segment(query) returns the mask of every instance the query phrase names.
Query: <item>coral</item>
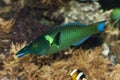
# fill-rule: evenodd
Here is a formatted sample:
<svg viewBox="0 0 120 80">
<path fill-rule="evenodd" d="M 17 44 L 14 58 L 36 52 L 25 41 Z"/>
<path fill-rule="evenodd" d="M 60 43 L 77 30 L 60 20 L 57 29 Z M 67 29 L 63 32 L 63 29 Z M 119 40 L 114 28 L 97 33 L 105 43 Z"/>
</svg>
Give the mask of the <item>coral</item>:
<svg viewBox="0 0 120 80">
<path fill-rule="evenodd" d="M 119 30 L 117 26 L 113 24 L 110 24 L 110 21 L 108 22 L 109 24 L 106 28 L 105 33 L 103 33 L 105 37 L 105 41 L 104 42 L 109 46 L 110 52 L 111 53 L 117 56 L 117 60 L 116 62 L 112 62 L 109 58 L 109 56 L 105 56 L 101 55 L 102 49 L 101 45 L 95 48 L 94 48 L 90 46 L 91 48 L 87 50 L 86 49 L 84 50 L 80 48 L 70 49 L 72 51 L 68 55 L 69 51 L 63 52 L 65 51 L 61 52 L 61 57 L 58 52 L 58 54 L 51 56 L 44 56 L 26 55 L 25 57 L 21 58 L 17 58 L 15 54 L 22 48 L 27 44 L 34 40 L 37 37 L 43 33 L 48 29 L 48 25 L 50 27 L 58 24 L 65 23 L 73 21 L 76 21 L 88 24 L 99 21 L 107 19 L 108 20 L 110 19 L 110 15 L 111 11 L 112 10 L 104 12 L 101 8 L 99 11 L 100 5 L 97 3 L 86 4 L 75 2 L 77 1 L 61 0 L 19 0 L 15 1 L 11 0 L 1 0 L 0 3 L 0 53 L 1 51 L 0 58 L 0 79 L 2 80 L 6 79 L 7 80 L 18 80 L 16 79 L 25 80 L 69 80 L 71 79 L 70 74 L 73 69 L 79 69 L 85 73 L 87 80 L 118 80 L 120 79 L 119 74 L 120 76 L 120 63 L 119 65 L 120 59 L 120 47 L 119 34 Z"/>
<path fill-rule="evenodd" d="M 0 19 L 0 52 L 1 52 L 5 51 L 2 49 L 8 48 L 7 45 L 8 44 L 9 44 L 11 40 L 10 39 L 11 37 L 9 33 L 10 33 L 13 27 L 15 21 L 13 20 L 15 19 L 5 20 L 1 18 Z"/>
<path fill-rule="evenodd" d="M 3 20 L 5 19 L 0 18 L 0 32 L 9 33 L 11 30 L 13 26 L 14 22 L 14 20 L 12 19 L 8 21 Z"/>
<path fill-rule="evenodd" d="M 109 22 L 108 26 L 107 26 L 105 31 L 106 35 L 105 34 L 106 38 L 105 36 L 105 41 L 109 46 L 111 55 L 115 55 L 117 57 L 115 62 L 120 62 L 120 49 L 119 42 L 120 44 L 119 35 L 119 31 L 120 33 L 118 26 L 117 25 L 115 26 L 113 22 L 112 24 Z"/>
<path fill-rule="evenodd" d="M 120 76 L 118 76 L 120 73 L 120 64 L 117 64 L 117 65 L 111 68 L 113 70 L 111 74 L 109 74 L 109 78 L 105 80 L 110 80 L 108 79 L 115 80 L 119 80 L 120 78 Z"/>
<path fill-rule="evenodd" d="M 1 0 L 0 3 L 0 52 L 7 53 L 9 52 L 9 46 L 11 42 L 16 43 L 16 42 L 21 43 L 22 43 L 26 40 L 28 43 L 32 41 L 42 34 L 43 32 L 47 30 L 48 27 L 46 27 L 45 24 L 48 26 L 49 25 L 53 25 L 60 24 L 62 22 L 61 17 L 57 16 L 59 17 L 53 16 L 53 14 L 52 13 L 57 9 L 64 5 L 65 4 L 67 4 L 67 1 L 59 0 L 55 1 L 51 0 L 19 0 L 15 1 L 11 0 Z M 3 37 L 4 35 L 4 39 Z M 6 36 L 8 37 L 5 37 Z"/>
<path fill-rule="evenodd" d="M 101 8 L 99 11 L 100 6 L 99 3 L 95 2 L 90 4 L 86 4 L 78 3 L 78 2 L 74 0 L 69 2 L 69 7 L 63 7 L 56 12 L 53 13 L 56 14 L 62 14 L 65 19 L 64 23 L 73 22 L 75 21 L 87 24 L 91 24 L 95 22 L 97 22 L 105 20 L 106 18 L 105 14 Z"/>
<path fill-rule="evenodd" d="M 40 7 L 49 8 L 53 8 L 54 7 L 55 9 L 55 6 L 58 7 L 65 5 L 67 3 L 63 0 L 55 0 L 57 1 L 51 0 L 30 0 L 28 4 L 26 5 L 29 5 L 31 7 Z M 67 1 L 69 0 L 65 0 Z M 39 6 L 40 5 L 42 6 Z"/>
<path fill-rule="evenodd" d="M 12 44 L 11 47 L 10 54 L 7 59 L 4 59 L 2 67 L 3 69 L 4 70 L 0 71 L 0 79 L 7 78 L 11 80 L 19 79 L 36 80 L 40 80 L 38 79 L 45 80 L 55 80 L 53 79 L 61 80 L 65 79 L 66 80 L 71 80 L 70 73 L 73 69 L 77 68 L 84 72 L 86 76 L 87 80 L 91 80 L 95 79 L 100 80 L 117 80 L 120 78 L 116 75 L 120 75 L 119 74 L 120 65 L 118 64 L 114 66 L 112 66 L 112 62 L 106 57 L 103 56 L 99 53 L 102 51 L 101 47 L 98 47 L 94 49 L 90 49 L 85 51 L 81 49 L 77 49 L 71 54 L 64 54 L 64 57 L 60 59 L 58 55 L 57 57 L 56 55 L 56 59 L 55 59 L 50 56 L 42 56 L 26 55 L 25 57 L 21 58 L 20 59 L 15 57 L 15 53 L 25 45 L 27 43 L 22 43 L 24 44 L 15 44 L 17 45 Z M 58 57 L 59 59 L 57 59 Z"/>
</svg>

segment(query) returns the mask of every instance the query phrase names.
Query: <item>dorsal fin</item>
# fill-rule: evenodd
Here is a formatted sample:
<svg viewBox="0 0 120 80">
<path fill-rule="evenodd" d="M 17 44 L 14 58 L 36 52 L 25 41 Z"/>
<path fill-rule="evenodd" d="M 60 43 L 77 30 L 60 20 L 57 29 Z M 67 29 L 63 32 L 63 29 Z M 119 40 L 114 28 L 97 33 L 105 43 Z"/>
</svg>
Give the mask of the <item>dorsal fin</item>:
<svg viewBox="0 0 120 80">
<path fill-rule="evenodd" d="M 75 26 L 86 27 L 88 25 L 78 22 L 71 22 L 66 24 L 62 24 L 60 25 L 66 27 L 69 26 L 67 27 L 71 26 Z"/>
</svg>

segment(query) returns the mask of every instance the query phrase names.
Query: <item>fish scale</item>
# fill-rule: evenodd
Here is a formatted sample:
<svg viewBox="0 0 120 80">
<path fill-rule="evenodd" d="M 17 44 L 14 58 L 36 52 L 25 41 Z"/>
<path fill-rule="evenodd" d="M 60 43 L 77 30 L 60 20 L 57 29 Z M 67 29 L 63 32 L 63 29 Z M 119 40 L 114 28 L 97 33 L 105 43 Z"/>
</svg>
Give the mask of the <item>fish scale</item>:
<svg viewBox="0 0 120 80">
<path fill-rule="evenodd" d="M 62 29 L 61 37 L 60 40 L 60 44 L 58 48 L 56 45 L 53 45 L 49 48 L 47 53 L 45 54 L 53 54 L 57 52 L 65 49 L 69 47 L 70 47 L 71 44 L 75 44 L 74 43 L 79 41 L 80 40 L 81 40 L 87 36 L 94 34 L 92 33 L 97 33 L 98 32 L 95 26 L 87 27 L 88 28 L 82 27 L 83 28 L 79 27 L 78 29 L 78 26 L 70 26 L 68 27 L 72 29 L 63 28 L 65 29 L 64 30 Z M 53 34 L 55 32 L 53 29 Z M 58 31 L 60 31 L 59 29 Z M 57 33 L 57 30 L 56 31 Z"/>
<path fill-rule="evenodd" d="M 89 25 L 85 25 L 78 22 L 65 24 L 63 25 L 58 26 L 52 29 L 50 29 L 42 35 L 39 37 L 34 41 L 28 45 L 24 47 L 24 48 L 17 52 L 17 54 L 16 54 L 19 58 L 22 57 L 27 54 L 43 55 L 51 55 L 63 50 L 68 48 L 72 45 L 76 44 L 79 45 L 89 38 L 92 34 L 96 34 L 97 33 L 102 32 L 104 31 L 105 21 L 100 22 Z"/>
</svg>

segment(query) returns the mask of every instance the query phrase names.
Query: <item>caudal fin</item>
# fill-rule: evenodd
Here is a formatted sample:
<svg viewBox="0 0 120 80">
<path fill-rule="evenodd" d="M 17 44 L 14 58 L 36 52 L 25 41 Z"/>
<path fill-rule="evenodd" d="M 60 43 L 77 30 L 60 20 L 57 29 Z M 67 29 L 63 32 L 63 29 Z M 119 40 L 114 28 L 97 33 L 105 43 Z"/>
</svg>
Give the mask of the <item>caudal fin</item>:
<svg viewBox="0 0 120 80">
<path fill-rule="evenodd" d="M 97 26 L 97 28 L 99 32 L 103 32 L 105 28 L 106 22 L 107 21 L 101 21 L 103 22 L 99 22 Z"/>
</svg>

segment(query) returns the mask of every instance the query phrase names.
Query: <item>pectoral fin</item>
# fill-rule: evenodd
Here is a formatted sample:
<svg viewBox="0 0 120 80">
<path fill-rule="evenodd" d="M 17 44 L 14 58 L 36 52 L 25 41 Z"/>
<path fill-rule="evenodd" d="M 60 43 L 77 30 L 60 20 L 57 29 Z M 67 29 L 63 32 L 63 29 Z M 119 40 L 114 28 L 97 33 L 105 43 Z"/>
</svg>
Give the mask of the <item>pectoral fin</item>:
<svg viewBox="0 0 120 80">
<path fill-rule="evenodd" d="M 60 42 L 61 32 L 58 32 L 55 36 L 53 41 L 51 45 L 55 45 L 54 44 L 58 46 L 59 46 Z"/>
<path fill-rule="evenodd" d="M 77 42 L 72 45 L 73 46 L 78 46 L 88 39 L 90 36 L 91 35 L 88 36 Z"/>
</svg>

